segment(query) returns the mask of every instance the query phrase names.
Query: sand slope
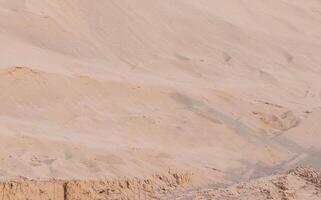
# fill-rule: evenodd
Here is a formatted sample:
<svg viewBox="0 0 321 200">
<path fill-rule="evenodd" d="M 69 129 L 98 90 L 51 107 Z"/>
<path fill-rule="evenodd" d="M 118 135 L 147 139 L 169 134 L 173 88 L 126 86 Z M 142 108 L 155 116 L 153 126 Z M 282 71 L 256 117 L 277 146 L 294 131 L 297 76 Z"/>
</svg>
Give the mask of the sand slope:
<svg viewBox="0 0 321 200">
<path fill-rule="evenodd" d="M 299 167 L 285 174 L 271 176 L 242 183 L 222 188 L 216 188 L 214 187 L 207 189 L 192 190 L 187 192 L 182 192 L 172 197 L 168 197 L 165 199 L 192 199 L 203 200 L 207 199 L 216 200 L 222 199 L 255 200 L 265 200 L 269 199 L 278 200 L 303 200 L 308 199 L 313 200 L 317 200 L 321 198 L 321 194 L 320 183 L 321 183 L 320 176 L 321 176 L 320 171 L 315 170 L 310 168 L 303 167 Z"/>
<path fill-rule="evenodd" d="M 280 0 L 228 0 L 224 1 L 212 0 L 154 0 L 114 0 L 106 1 L 70 0 L 0 0 L 0 178 L 4 179 L 22 176 L 31 178 L 92 179 L 105 177 L 134 176 L 143 177 L 173 169 L 195 173 L 195 184 L 214 182 L 232 182 L 255 177 L 260 177 L 289 169 L 300 164 L 308 164 L 320 169 L 321 141 L 320 125 L 321 113 L 321 2 L 317 0 L 302 1 Z"/>
</svg>

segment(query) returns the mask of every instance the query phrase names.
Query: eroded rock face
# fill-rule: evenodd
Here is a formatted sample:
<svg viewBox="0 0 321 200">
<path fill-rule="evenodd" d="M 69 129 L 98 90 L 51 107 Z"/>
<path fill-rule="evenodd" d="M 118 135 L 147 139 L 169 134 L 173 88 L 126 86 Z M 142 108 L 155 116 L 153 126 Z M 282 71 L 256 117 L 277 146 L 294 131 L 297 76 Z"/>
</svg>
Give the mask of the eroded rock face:
<svg viewBox="0 0 321 200">
<path fill-rule="evenodd" d="M 45 181 L 31 181 L 24 179 L 19 179 L 12 181 L 8 181 L 0 183 L 0 199 L 3 200 L 26 200 L 30 199 L 35 200 L 49 200 L 49 199 L 53 200 L 57 200 L 64 199 L 64 194 L 65 190 L 64 189 L 64 184 L 66 184 L 62 181 L 55 180 Z"/>
<path fill-rule="evenodd" d="M 150 179 L 141 180 L 136 178 L 132 179 L 126 179 L 110 181 L 71 181 L 67 183 L 66 188 L 66 199 L 71 200 L 103 199 L 157 199 L 158 194 L 166 194 L 182 186 L 187 186 L 190 181 L 190 174 L 186 173 L 170 173 L 166 175 L 155 175 Z"/>
<path fill-rule="evenodd" d="M 244 200 L 265 200 L 269 199 L 276 200 L 316 200 L 321 199 L 321 172 L 312 168 L 306 167 L 299 167 L 284 174 L 278 175 L 274 175 L 226 187 L 206 187 L 195 189 L 188 189 L 191 183 L 191 178 L 192 174 L 171 172 L 161 175 L 155 175 L 148 179 L 126 178 L 115 180 L 91 180 L 84 181 L 76 180 L 66 181 L 56 180 L 40 181 L 20 179 L 0 183 L 0 200 L 94 200 L 99 199 L 103 200 L 116 199 L 189 199 L 206 200 L 204 199 L 219 200 L 223 199 Z M 186 188 L 189 190 L 182 190 Z"/>
<path fill-rule="evenodd" d="M 23 179 L 23 178 L 12 181 L 7 181 L 0 183 L 0 199 L 3 200 L 67 200 L 112 199 L 156 199 L 161 194 L 166 194 L 180 187 L 188 185 L 191 181 L 191 174 L 185 173 L 168 172 L 168 174 L 161 175 L 157 174 L 148 179 L 127 178 L 116 180 L 97 180 L 85 181 L 77 180 L 67 181 L 57 180 L 39 181 Z"/>
<path fill-rule="evenodd" d="M 313 184 L 319 187 L 321 187 L 321 171 L 318 171 L 312 168 L 308 167 L 297 167 L 297 168 L 289 172 L 289 174 L 295 175 L 300 177 Z"/>
</svg>

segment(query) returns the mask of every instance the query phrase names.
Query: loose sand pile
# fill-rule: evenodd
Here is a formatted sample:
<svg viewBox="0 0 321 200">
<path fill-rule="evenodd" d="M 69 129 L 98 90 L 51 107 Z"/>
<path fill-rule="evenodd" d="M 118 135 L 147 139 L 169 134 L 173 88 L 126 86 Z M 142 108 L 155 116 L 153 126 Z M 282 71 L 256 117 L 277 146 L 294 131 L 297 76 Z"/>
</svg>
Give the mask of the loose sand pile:
<svg viewBox="0 0 321 200">
<path fill-rule="evenodd" d="M 192 186 L 231 184 L 253 178 L 260 178 L 287 171 L 301 165 L 309 165 L 321 169 L 321 1 L 315 0 L 153 0 L 0 0 L 0 179 L 6 181 L 21 176 L 37 180 L 106 180 L 136 177 L 141 180 L 149 179 L 154 174 L 167 174 L 169 168 L 179 173 L 193 173 Z"/>
</svg>

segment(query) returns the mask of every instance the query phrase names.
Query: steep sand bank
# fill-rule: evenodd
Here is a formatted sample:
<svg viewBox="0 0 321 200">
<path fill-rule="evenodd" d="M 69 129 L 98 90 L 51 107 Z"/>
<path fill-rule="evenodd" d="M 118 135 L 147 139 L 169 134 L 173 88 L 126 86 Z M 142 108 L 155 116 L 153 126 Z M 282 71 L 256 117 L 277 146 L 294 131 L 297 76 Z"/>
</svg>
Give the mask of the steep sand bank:
<svg viewBox="0 0 321 200">
<path fill-rule="evenodd" d="M 170 171 L 166 174 L 162 175 L 154 175 L 150 178 L 146 179 L 141 179 L 135 178 L 129 179 L 125 178 L 116 180 L 68 180 L 70 181 L 56 180 L 52 179 L 47 181 L 42 180 L 29 180 L 21 178 L 16 180 L 8 181 L 4 181 L 0 183 L 0 200 L 26 200 L 30 199 L 35 200 L 83 200 L 106 199 L 158 199 L 160 194 L 166 195 L 170 192 L 189 185 L 191 181 L 191 174 L 187 173 L 175 173 Z"/>
<path fill-rule="evenodd" d="M 300 165 L 309 165 L 321 169 L 321 4 L 319 0 L 296 1 L 290 0 L 125 0 L 94 1 L 90 0 L 0 0 L 0 179 L 6 181 L 22 176 L 32 180 L 109 180 L 123 177 L 144 179 L 152 174 L 166 174 L 169 169 L 192 173 L 196 179 L 195 184 L 231 184 L 246 180 L 283 173 Z"/>
<path fill-rule="evenodd" d="M 115 180 L 83 181 L 79 180 L 67 181 L 58 180 L 40 181 L 35 181 L 23 179 L 1 182 L 0 187 L 1 200 L 25 200 L 29 199 L 38 200 L 85 200 L 104 199 L 108 200 L 117 199 L 186 199 L 193 199 L 202 200 L 209 199 L 213 200 L 220 199 L 257 200 L 265 200 L 269 199 L 274 200 L 316 200 L 321 198 L 321 172 L 311 168 L 303 167 L 299 167 L 284 174 L 278 174 L 271 176 L 249 181 L 226 187 L 222 186 L 203 186 L 203 188 L 185 190 L 190 187 L 192 174 L 184 173 L 174 173 L 170 172 L 164 175 L 155 175 L 149 179 L 127 179 Z"/>
</svg>

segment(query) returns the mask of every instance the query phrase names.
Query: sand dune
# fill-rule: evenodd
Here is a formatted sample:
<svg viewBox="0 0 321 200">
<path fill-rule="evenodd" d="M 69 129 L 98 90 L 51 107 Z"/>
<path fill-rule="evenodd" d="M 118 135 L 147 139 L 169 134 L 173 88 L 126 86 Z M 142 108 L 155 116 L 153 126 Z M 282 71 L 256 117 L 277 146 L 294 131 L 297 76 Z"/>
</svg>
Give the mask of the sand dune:
<svg viewBox="0 0 321 200">
<path fill-rule="evenodd" d="M 164 174 L 170 169 L 194 174 L 190 185 L 228 184 L 285 171 L 302 164 L 320 168 L 321 142 L 320 128 L 321 108 L 321 2 L 317 0 L 300 1 L 282 0 L 224 0 L 174 0 L 142 0 L 138 1 L 120 0 L 98 1 L 78 0 L 0 0 L 0 179 L 5 180 L 21 176 L 33 179 L 46 179 L 55 178 L 63 180 L 132 177 L 145 178 L 157 174 Z"/>
</svg>

